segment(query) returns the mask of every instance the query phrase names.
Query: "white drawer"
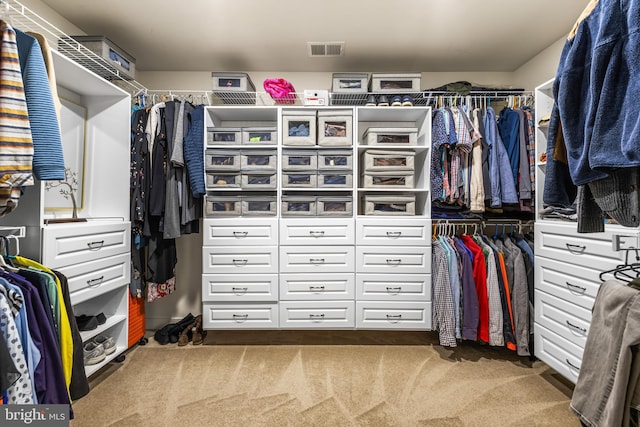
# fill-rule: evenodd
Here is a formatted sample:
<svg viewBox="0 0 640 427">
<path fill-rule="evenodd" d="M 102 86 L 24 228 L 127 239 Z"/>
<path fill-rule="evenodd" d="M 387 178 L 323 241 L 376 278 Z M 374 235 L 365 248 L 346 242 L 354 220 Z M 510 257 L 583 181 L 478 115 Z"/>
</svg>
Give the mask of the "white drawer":
<svg viewBox="0 0 640 427">
<path fill-rule="evenodd" d="M 417 274 L 429 274 L 431 270 L 431 251 L 430 247 L 395 247 L 359 246 L 357 249 L 357 272 L 360 273 Z"/>
<path fill-rule="evenodd" d="M 537 289 L 534 294 L 535 322 L 554 332 L 578 346 L 584 348 L 591 320 L 591 311 L 585 309 L 541 291 Z"/>
<path fill-rule="evenodd" d="M 280 300 L 345 300 L 354 298 L 354 273 L 327 273 L 322 275 L 306 274 L 284 274 L 280 275 Z"/>
<path fill-rule="evenodd" d="M 396 220 L 368 218 L 357 218 L 357 245 L 376 245 L 431 246 L 431 221 L 423 219 L 412 219 L 404 218 Z"/>
<path fill-rule="evenodd" d="M 278 248 L 275 246 L 268 246 L 250 247 L 246 246 L 230 247 L 215 247 L 203 247 L 203 273 L 207 273 L 228 274 L 228 273 L 249 274 L 253 273 L 260 274 L 277 273 Z"/>
<path fill-rule="evenodd" d="M 413 330 L 431 330 L 431 302 L 363 301 L 358 301 L 356 304 L 356 327 L 360 329 L 390 329 Z"/>
<path fill-rule="evenodd" d="M 120 221 L 106 223 L 96 222 L 48 225 L 43 228 L 43 264 L 54 270 L 68 265 L 75 264 L 124 253 L 130 253 L 130 223 Z"/>
<path fill-rule="evenodd" d="M 585 309 L 590 310 L 592 309 L 600 284 L 599 275 L 599 271 L 572 265 L 542 257 L 536 257 L 535 264 L 535 278 L 536 288 L 570 302 Z"/>
<path fill-rule="evenodd" d="M 280 220 L 280 244 L 285 245 L 353 245 L 354 241 L 354 221 L 350 218 L 324 218 L 320 219 L 302 218 L 284 218 Z"/>
<path fill-rule="evenodd" d="M 535 356 L 547 364 L 574 384 L 577 382 L 583 355 L 583 349 L 540 325 L 536 323 L 534 326 L 534 342 Z"/>
<path fill-rule="evenodd" d="M 252 301 L 276 302 L 278 299 L 278 274 L 256 274 L 252 275 L 242 274 L 206 274 L 202 276 L 202 301 L 209 301 L 241 302 Z"/>
<path fill-rule="evenodd" d="M 410 274 L 398 275 L 374 274 L 365 274 L 364 273 L 356 275 L 356 299 L 361 300 L 407 301 L 431 301 L 431 274 L 412 275 Z"/>
<path fill-rule="evenodd" d="M 601 233 L 577 234 L 576 224 L 556 224 L 543 223 L 535 225 L 535 254 L 549 258 L 602 271 L 612 268 L 624 262 L 625 251 L 614 251 L 612 242 L 613 234 L 624 234 L 629 236 L 627 246 L 637 246 L 637 233 L 631 230 L 625 231 L 620 229 L 608 228 Z"/>
<path fill-rule="evenodd" d="M 277 329 L 279 324 L 278 315 L 278 304 L 218 304 L 206 301 L 203 305 L 203 325 L 204 329 Z"/>
<path fill-rule="evenodd" d="M 320 302 L 310 301 L 284 301 L 279 303 L 280 309 L 280 327 L 284 329 L 353 329 L 355 325 L 354 316 L 354 301 L 324 301 Z"/>
<path fill-rule="evenodd" d="M 315 247 L 295 246 L 280 246 L 280 273 L 300 273 L 313 274 L 336 273 L 346 273 L 354 271 L 354 253 L 355 251 L 353 246 L 339 246 L 335 247 L 319 246 Z"/>
<path fill-rule="evenodd" d="M 103 294 L 130 282 L 131 269 L 130 264 L 130 253 L 126 253 L 82 263 L 70 265 L 59 269 L 67 278 L 70 296 L 72 303 L 76 304 L 87 299 Z"/>
<path fill-rule="evenodd" d="M 251 246 L 258 245 L 275 246 L 278 242 L 277 232 L 278 228 L 278 223 L 277 218 L 247 218 L 243 217 L 242 219 L 236 218 L 204 219 L 203 224 L 203 245 L 207 246 L 211 245 L 220 246 L 247 245 Z"/>
</svg>

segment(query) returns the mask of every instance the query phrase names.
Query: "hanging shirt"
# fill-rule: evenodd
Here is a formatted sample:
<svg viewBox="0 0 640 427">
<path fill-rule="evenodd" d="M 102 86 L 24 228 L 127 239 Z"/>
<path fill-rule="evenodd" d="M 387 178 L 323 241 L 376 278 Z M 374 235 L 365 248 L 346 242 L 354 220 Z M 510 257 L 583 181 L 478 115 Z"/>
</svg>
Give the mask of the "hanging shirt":
<svg viewBox="0 0 640 427">
<path fill-rule="evenodd" d="M 432 284 L 432 292 L 434 300 L 432 310 L 432 317 L 433 329 L 438 330 L 439 334 L 439 342 L 441 346 L 456 347 L 457 343 L 455 337 L 455 323 L 453 301 L 451 290 L 447 259 L 446 254 L 439 241 L 435 239 L 432 242 L 433 279 Z"/>
<path fill-rule="evenodd" d="M 474 280 L 478 302 L 478 308 L 479 314 L 477 340 L 485 342 L 489 342 L 489 304 L 487 290 L 487 272 L 484 254 L 481 247 L 468 235 L 463 235 L 461 238 L 465 245 L 473 253 L 473 272 Z"/>
<path fill-rule="evenodd" d="M 489 106 L 485 113 L 484 123 L 485 131 L 485 137 L 490 148 L 490 160 L 489 164 L 490 168 L 491 196 L 491 207 L 496 208 L 501 207 L 503 203 L 518 203 L 518 198 L 515 181 L 511 172 L 509 159 L 505 148 L 498 131 L 494 110 Z"/>
<path fill-rule="evenodd" d="M 468 250 L 459 238 L 453 238 L 455 247 L 460 257 L 461 263 L 461 280 L 463 296 L 462 297 L 462 339 L 477 341 L 478 323 L 478 299 L 474 282 L 472 261 Z"/>
<path fill-rule="evenodd" d="M 473 142 L 471 166 L 470 191 L 469 198 L 469 203 L 470 211 L 473 212 L 481 213 L 485 211 L 485 195 L 484 188 L 483 165 L 483 149 L 482 151 L 483 140 L 479 132 L 475 130 L 479 128 L 481 122 L 479 118 L 480 109 L 473 109 L 473 123 L 475 128 L 474 131 L 478 138 Z"/>
<path fill-rule="evenodd" d="M 503 323 L 503 314 L 499 286 L 497 268 L 494 255 L 493 250 L 478 237 L 474 239 L 481 248 L 485 257 L 487 276 L 487 288 L 489 312 L 489 344 L 493 346 L 504 346 Z"/>
<path fill-rule="evenodd" d="M 20 378 L 7 389 L 7 404 L 34 404 L 33 397 L 33 384 L 29 372 L 23 349 L 10 307 L 4 295 L 0 293 L 0 332 L 7 343 L 12 360 L 20 373 Z"/>
</svg>

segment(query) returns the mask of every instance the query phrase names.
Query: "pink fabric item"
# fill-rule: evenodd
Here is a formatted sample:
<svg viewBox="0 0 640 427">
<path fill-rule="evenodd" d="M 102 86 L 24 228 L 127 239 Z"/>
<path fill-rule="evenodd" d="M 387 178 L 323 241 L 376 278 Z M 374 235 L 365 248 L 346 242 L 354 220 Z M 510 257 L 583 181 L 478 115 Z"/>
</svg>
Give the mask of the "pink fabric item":
<svg viewBox="0 0 640 427">
<path fill-rule="evenodd" d="M 266 79 L 263 84 L 265 91 L 274 99 L 276 103 L 283 104 L 293 104 L 295 101 L 295 89 L 291 83 L 286 80 L 282 78 L 276 78 L 274 79 Z"/>
</svg>

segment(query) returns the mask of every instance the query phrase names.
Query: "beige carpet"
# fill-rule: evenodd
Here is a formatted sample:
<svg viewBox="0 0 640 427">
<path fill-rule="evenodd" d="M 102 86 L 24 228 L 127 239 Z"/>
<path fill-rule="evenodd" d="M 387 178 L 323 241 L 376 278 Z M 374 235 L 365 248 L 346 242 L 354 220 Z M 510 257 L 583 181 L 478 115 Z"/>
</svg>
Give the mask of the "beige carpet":
<svg viewBox="0 0 640 427">
<path fill-rule="evenodd" d="M 517 357 L 511 351 L 466 344 L 456 349 L 446 349 L 437 345 L 435 333 L 374 332 L 370 331 L 318 332 L 210 332 L 204 345 L 180 347 L 174 344 L 160 346 L 151 339 L 148 345 L 133 348 L 122 364 L 113 364 L 92 378 L 92 391 L 73 405 L 75 416 L 72 426 L 355 426 L 428 426 L 433 427 L 476 426 L 580 426 L 579 420 L 568 410 L 572 386 L 543 363 Z"/>
</svg>

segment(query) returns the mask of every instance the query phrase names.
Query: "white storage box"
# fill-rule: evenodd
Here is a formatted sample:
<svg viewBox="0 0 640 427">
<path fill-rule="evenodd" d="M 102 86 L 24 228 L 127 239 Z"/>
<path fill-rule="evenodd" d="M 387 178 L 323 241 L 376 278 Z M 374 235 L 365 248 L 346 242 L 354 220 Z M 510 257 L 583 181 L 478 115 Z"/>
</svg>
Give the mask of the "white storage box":
<svg viewBox="0 0 640 427">
<path fill-rule="evenodd" d="M 240 145 L 241 143 L 241 128 L 208 128 L 207 135 L 207 145 L 231 145 L 235 144 Z"/>
<path fill-rule="evenodd" d="M 365 215 L 415 215 L 415 195 L 407 195 L 401 194 L 395 195 L 391 194 L 387 195 L 370 195 L 368 194 L 364 196 L 365 206 Z"/>
<path fill-rule="evenodd" d="M 275 196 L 242 196 L 242 216 L 275 216 L 277 213 L 277 202 Z"/>
<path fill-rule="evenodd" d="M 277 144 L 277 132 L 275 127 L 246 127 L 242 129 L 242 143 L 245 145 L 254 145 Z"/>
<path fill-rule="evenodd" d="M 282 196 L 281 209 L 281 214 L 284 216 L 316 216 L 316 198 L 313 196 L 290 196 L 286 195 Z"/>
<path fill-rule="evenodd" d="M 210 189 L 221 188 L 239 188 L 241 184 L 241 177 L 240 173 L 226 172 L 206 172 L 206 188 Z"/>
<path fill-rule="evenodd" d="M 283 171 L 309 170 L 313 170 L 317 169 L 317 155 L 315 150 L 300 150 L 296 151 L 292 150 L 283 150 L 282 159 L 283 164 L 282 167 Z"/>
<path fill-rule="evenodd" d="M 283 131 L 283 145 L 296 146 L 303 146 L 316 145 L 316 116 L 315 111 L 312 113 L 308 111 L 288 111 L 282 115 Z"/>
<path fill-rule="evenodd" d="M 371 84 L 371 92 L 382 93 L 396 93 L 419 92 L 420 90 L 421 73 L 372 73 Z"/>
<path fill-rule="evenodd" d="M 315 188 L 317 185 L 317 173 L 314 169 L 313 171 L 295 172 L 282 172 L 282 186 L 286 188 Z"/>
<path fill-rule="evenodd" d="M 353 141 L 352 128 L 352 115 L 339 110 L 333 111 L 328 110 L 326 111 L 318 111 L 318 145 L 325 146 L 351 146 Z"/>
<path fill-rule="evenodd" d="M 414 171 L 384 171 L 380 172 L 365 172 L 363 175 L 363 180 L 362 184 L 364 188 L 414 188 Z"/>
<path fill-rule="evenodd" d="M 328 196 L 323 198 L 322 196 L 317 198 L 317 205 L 316 207 L 318 216 L 351 216 L 353 212 L 353 205 L 352 198 L 347 196 L 341 197 L 337 196 L 333 197 Z"/>
<path fill-rule="evenodd" d="M 327 90 L 304 90 L 303 95 L 303 99 L 304 105 L 315 106 L 323 106 L 328 105 L 329 96 Z"/>
<path fill-rule="evenodd" d="M 417 128 L 413 127 L 401 128 L 384 128 L 372 127 L 367 129 L 363 135 L 363 143 L 367 145 L 417 145 Z"/>
<path fill-rule="evenodd" d="M 374 172 L 394 170 L 397 171 L 414 171 L 415 157 L 415 152 L 411 151 L 389 150 L 366 150 L 363 155 L 362 159 L 362 163 L 365 171 L 369 171 Z"/>
<path fill-rule="evenodd" d="M 337 93 L 367 93 L 368 89 L 368 81 L 369 77 L 367 73 L 333 73 L 332 80 L 332 92 Z"/>
<path fill-rule="evenodd" d="M 213 91 L 228 92 L 255 92 L 255 87 L 247 73 L 241 72 L 212 72 L 213 86 Z"/>
<path fill-rule="evenodd" d="M 333 188 L 352 188 L 352 175 L 351 171 L 330 170 L 332 171 L 319 171 L 317 179 L 317 186 L 320 188 L 330 187 Z"/>
<path fill-rule="evenodd" d="M 241 179 L 241 187 L 244 189 L 274 189 L 277 187 L 277 183 L 276 174 L 272 171 L 256 171 L 252 172 L 248 171 L 243 171 Z"/>
<path fill-rule="evenodd" d="M 275 150 L 243 150 L 240 155 L 240 165 L 242 170 L 252 170 L 275 171 L 277 168 L 277 155 Z"/>
<path fill-rule="evenodd" d="M 205 217 L 222 216 L 237 216 L 241 215 L 242 204 L 240 196 L 207 196 L 205 204 Z"/>
<path fill-rule="evenodd" d="M 99 66 L 94 67 L 88 66 L 95 73 L 108 80 L 113 80 L 115 73 L 124 80 L 134 80 L 136 68 L 135 65 L 135 58 L 104 36 L 87 35 L 89 36 L 73 36 L 61 38 L 58 43 L 58 49 L 60 53 L 67 54 L 72 58 L 78 53 L 77 44 L 79 43 L 109 63 L 113 68 L 113 74 Z"/>
<path fill-rule="evenodd" d="M 318 150 L 318 169 L 329 170 L 352 170 L 353 166 L 352 157 L 352 152 L 349 150 Z"/>
<path fill-rule="evenodd" d="M 238 171 L 241 167 L 241 163 L 240 152 L 237 150 L 213 150 L 207 149 L 205 152 L 205 169 L 208 171 Z"/>
</svg>

